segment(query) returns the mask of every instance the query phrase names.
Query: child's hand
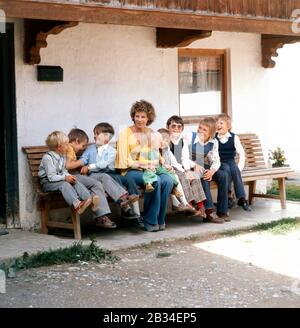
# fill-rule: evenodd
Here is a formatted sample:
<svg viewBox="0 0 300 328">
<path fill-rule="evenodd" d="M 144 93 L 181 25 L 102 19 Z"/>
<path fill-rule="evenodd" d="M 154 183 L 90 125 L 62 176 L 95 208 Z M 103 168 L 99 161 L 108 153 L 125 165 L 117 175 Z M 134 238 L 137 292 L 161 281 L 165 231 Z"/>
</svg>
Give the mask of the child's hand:
<svg viewBox="0 0 300 328">
<path fill-rule="evenodd" d="M 213 176 L 215 172 L 211 170 L 205 170 L 203 175 L 203 179 L 209 181 L 213 180 L 212 179 L 212 175 Z"/>
<path fill-rule="evenodd" d="M 205 172 L 205 169 L 201 166 L 197 164 L 196 165 L 194 168 L 194 171 L 197 173 L 201 173 L 201 174 Z"/>
<path fill-rule="evenodd" d="M 83 175 L 87 175 L 89 171 L 89 168 L 87 164 L 85 167 L 84 165 L 81 169 L 80 173 Z"/>
<path fill-rule="evenodd" d="M 172 166 L 170 165 L 164 165 L 165 168 L 169 171 L 173 173 L 174 173 L 174 170 Z"/>
<path fill-rule="evenodd" d="M 186 173 L 185 171 L 186 178 L 190 180 L 191 181 L 196 179 L 196 178 L 191 171 L 187 171 Z"/>
<path fill-rule="evenodd" d="M 75 184 L 76 182 L 76 177 L 72 175 L 67 175 L 66 177 L 65 175 L 65 180 L 71 184 Z"/>
</svg>

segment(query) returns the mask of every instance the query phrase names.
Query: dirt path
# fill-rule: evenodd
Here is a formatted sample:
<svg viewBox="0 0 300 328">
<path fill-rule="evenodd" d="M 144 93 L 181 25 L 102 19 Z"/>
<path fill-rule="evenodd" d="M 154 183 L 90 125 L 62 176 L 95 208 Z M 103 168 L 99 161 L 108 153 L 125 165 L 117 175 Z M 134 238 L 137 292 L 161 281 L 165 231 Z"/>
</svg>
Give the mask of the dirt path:
<svg viewBox="0 0 300 328">
<path fill-rule="evenodd" d="M 196 247 L 194 241 L 183 241 L 160 245 L 154 245 L 150 247 L 114 253 L 122 258 L 120 262 L 114 264 L 108 263 L 98 264 L 94 263 L 84 264 L 54 266 L 46 268 L 33 269 L 17 273 L 16 279 L 7 279 L 7 294 L 0 294 L 0 307 L 300 307 L 300 296 L 292 289 L 295 279 L 258 268 L 251 264 L 237 261 L 220 255 L 216 255 Z"/>
</svg>

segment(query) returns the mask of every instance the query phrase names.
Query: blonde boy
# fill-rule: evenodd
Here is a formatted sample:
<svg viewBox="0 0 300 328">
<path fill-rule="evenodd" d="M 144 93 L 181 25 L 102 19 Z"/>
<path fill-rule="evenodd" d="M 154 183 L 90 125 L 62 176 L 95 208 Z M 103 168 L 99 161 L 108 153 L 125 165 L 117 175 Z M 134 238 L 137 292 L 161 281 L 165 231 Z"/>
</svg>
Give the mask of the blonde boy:
<svg viewBox="0 0 300 328">
<path fill-rule="evenodd" d="M 218 146 L 221 163 L 221 170 L 227 172 L 229 179 L 228 188 L 229 186 L 229 202 L 233 203 L 230 189 L 232 181 L 233 182 L 235 193 L 238 200 L 237 204 L 242 207 L 246 211 L 251 211 L 247 200 L 245 191 L 241 176 L 241 171 L 243 170 L 245 161 L 245 153 L 240 141 L 239 137 L 235 134 L 231 132 L 232 125 L 230 116 L 226 114 L 222 114 L 217 117 L 217 131 L 216 138 L 218 141 L 219 146 Z M 236 164 L 235 159 L 236 154 L 240 155 L 238 164 Z"/>
<path fill-rule="evenodd" d="M 82 214 L 86 209 L 93 202 L 90 194 L 86 187 L 81 183 L 77 179 L 74 175 L 69 174 L 65 166 L 66 162 L 65 155 L 69 145 L 69 139 L 63 132 L 55 131 L 47 136 L 46 143 L 50 150 L 43 157 L 40 164 L 38 175 L 44 192 L 59 191 L 61 192 L 67 204 L 73 207 L 78 214 Z"/>
</svg>

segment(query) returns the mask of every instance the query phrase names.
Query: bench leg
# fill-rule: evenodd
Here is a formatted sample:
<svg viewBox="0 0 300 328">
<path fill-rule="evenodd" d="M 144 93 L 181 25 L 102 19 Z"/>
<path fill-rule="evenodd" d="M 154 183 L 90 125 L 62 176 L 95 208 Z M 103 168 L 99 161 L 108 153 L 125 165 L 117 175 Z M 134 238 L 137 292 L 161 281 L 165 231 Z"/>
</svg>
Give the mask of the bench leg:
<svg viewBox="0 0 300 328">
<path fill-rule="evenodd" d="M 281 206 L 282 209 L 286 209 L 286 191 L 285 178 L 278 178 L 277 181 L 278 179 L 278 184 L 280 196 Z"/>
<path fill-rule="evenodd" d="M 253 194 L 255 194 L 256 188 L 256 181 L 251 181 L 249 184 L 249 204 L 252 205 L 253 201 Z"/>
<path fill-rule="evenodd" d="M 72 211 L 72 221 L 74 229 L 74 236 L 76 240 L 81 240 L 81 230 L 80 219 L 80 215 L 73 210 Z"/>
<path fill-rule="evenodd" d="M 43 202 L 40 206 L 41 216 L 41 233 L 46 234 L 48 234 L 48 230 L 49 212 L 50 212 L 49 208 L 49 204 L 47 202 Z"/>
</svg>

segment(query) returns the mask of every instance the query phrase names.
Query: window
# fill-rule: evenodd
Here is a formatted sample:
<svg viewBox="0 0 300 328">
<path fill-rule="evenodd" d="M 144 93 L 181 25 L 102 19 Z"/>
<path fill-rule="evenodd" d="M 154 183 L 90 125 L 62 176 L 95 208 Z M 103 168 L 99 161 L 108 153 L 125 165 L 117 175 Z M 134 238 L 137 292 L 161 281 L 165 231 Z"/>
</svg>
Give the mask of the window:
<svg viewBox="0 0 300 328">
<path fill-rule="evenodd" d="M 228 98 L 228 56 L 226 50 L 198 49 L 179 49 L 179 86 L 180 116 L 184 118 L 185 123 L 190 124 L 196 123 L 202 116 L 213 116 L 222 113 L 228 113 Z"/>
</svg>

